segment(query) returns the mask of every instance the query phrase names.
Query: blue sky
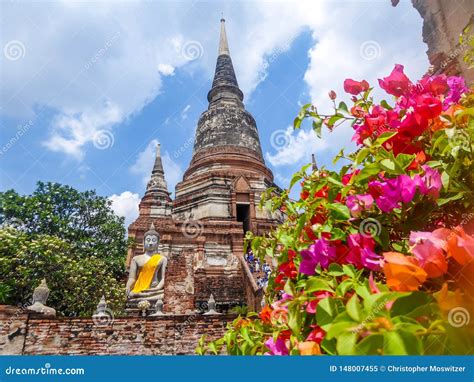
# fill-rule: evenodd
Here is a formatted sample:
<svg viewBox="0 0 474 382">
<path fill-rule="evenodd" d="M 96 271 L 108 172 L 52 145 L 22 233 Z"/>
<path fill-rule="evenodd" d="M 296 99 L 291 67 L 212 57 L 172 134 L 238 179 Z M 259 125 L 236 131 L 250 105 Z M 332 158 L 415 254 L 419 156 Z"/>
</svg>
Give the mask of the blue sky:
<svg viewBox="0 0 474 382">
<path fill-rule="evenodd" d="M 404 64 L 410 77 L 417 80 L 428 69 L 427 48 L 421 38 L 422 19 L 408 0 L 393 8 L 389 1 L 312 1 L 142 1 L 54 1 L 27 3 L 19 1 L 2 2 L 0 16 L 0 42 L 2 49 L 0 72 L 1 91 L 0 96 L 0 191 L 12 188 L 23 194 L 32 192 L 37 181 L 53 181 L 68 184 L 81 190 L 96 189 L 99 194 L 112 198 L 116 212 L 126 217 L 128 223 L 136 216 L 138 202 L 144 191 L 152 166 L 156 142 L 161 142 L 166 177 L 171 192 L 188 165 L 192 154 L 192 141 L 198 117 L 207 107 L 206 96 L 211 84 L 217 52 L 220 14 L 224 12 L 231 54 L 239 83 L 244 93 L 246 106 L 256 119 L 267 165 L 274 171 L 276 183 L 285 188 L 292 173 L 310 160 L 311 153 L 315 153 L 319 164 L 328 164 L 341 147 L 350 147 L 351 128 L 342 127 L 318 140 L 308 128 L 294 133 L 290 127 L 302 103 L 313 102 L 323 109 L 331 107 L 327 94 L 332 89 L 343 99 L 342 83 L 345 78 L 364 79 L 375 85 L 376 79 L 388 75 L 395 63 Z"/>
</svg>

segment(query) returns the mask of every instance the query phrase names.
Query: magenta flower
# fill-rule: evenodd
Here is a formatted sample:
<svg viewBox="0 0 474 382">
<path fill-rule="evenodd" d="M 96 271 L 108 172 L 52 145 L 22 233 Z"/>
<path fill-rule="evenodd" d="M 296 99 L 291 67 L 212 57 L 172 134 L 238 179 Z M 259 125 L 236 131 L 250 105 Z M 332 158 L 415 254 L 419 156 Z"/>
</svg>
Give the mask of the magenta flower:
<svg viewBox="0 0 474 382">
<path fill-rule="evenodd" d="M 400 191 L 401 201 L 404 203 L 408 203 L 412 201 L 415 195 L 417 187 L 417 186 L 416 182 L 409 176 L 404 174 L 399 176 L 398 175 L 397 181 L 398 179 L 398 187 Z"/>
<path fill-rule="evenodd" d="M 398 187 L 398 181 L 395 177 L 395 179 L 391 179 L 382 181 L 372 181 L 368 183 L 370 193 L 375 199 L 377 206 L 384 212 L 391 212 L 395 208 L 400 207 L 400 191 Z"/>
<path fill-rule="evenodd" d="M 427 165 L 423 165 L 422 168 L 426 172 L 421 178 L 424 184 L 424 188 L 420 188 L 420 192 L 424 195 L 428 195 L 438 199 L 442 185 L 440 173 L 436 170 Z"/>
<path fill-rule="evenodd" d="M 314 275 L 316 266 L 319 264 L 324 268 L 327 268 L 331 262 L 333 262 L 336 258 L 336 248 L 330 245 L 329 241 L 324 238 L 321 238 L 311 245 L 308 249 L 301 251 L 302 260 L 299 267 L 299 272 L 308 275 Z"/>
<path fill-rule="evenodd" d="M 275 342 L 271 336 L 265 343 L 265 345 L 270 351 L 265 354 L 270 355 L 289 355 L 289 352 L 285 344 L 284 340 L 278 338 Z"/>
<path fill-rule="evenodd" d="M 455 76 L 451 76 L 447 78 L 448 87 L 449 85 L 449 90 L 448 94 L 443 103 L 443 109 L 446 110 L 453 104 L 458 102 L 463 94 L 467 92 L 468 88 L 465 86 L 465 82 L 463 78 Z"/>
<path fill-rule="evenodd" d="M 371 270 L 376 271 L 380 270 L 380 266 L 382 257 L 374 252 L 375 244 L 374 238 L 359 234 L 349 234 L 347 241 L 349 248 L 349 252 L 346 258 L 347 262 L 352 264 L 358 268 L 364 267 Z"/>
<path fill-rule="evenodd" d="M 349 209 L 352 216 L 356 217 L 360 216 L 361 212 L 368 209 L 372 207 L 374 201 L 373 197 L 369 194 L 365 194 L 361 195 L 349 195 L 346 199 L 346 205 Z"/>
</svg>

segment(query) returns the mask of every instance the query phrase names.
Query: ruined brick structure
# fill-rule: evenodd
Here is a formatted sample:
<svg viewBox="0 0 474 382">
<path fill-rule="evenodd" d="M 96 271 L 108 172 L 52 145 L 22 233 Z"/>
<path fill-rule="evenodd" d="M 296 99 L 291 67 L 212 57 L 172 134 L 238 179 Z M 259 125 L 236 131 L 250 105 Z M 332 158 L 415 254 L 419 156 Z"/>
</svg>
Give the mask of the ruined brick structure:
<svg viewBox="0 0 474 382">
<path fill-rule="evenodd" d="M 423 40 L 428 46 L 427 54 L 432 68 L 429 72 L 433 74 L 440 73 L 444 73 L 448 75 L 459 75 L 465 78 L 466 82 L 472 86 L 474 83 L 474 71 L 468 68 L 467 64 L 463 60 L 464 55 L 469 43 L 459 44 L 459 36 L 467 26 L 471 26 L 471 29 L 467 36 L 467 39 L 474 36 L 474 2 L 471 0 L 458 0 L 454 1 L 438 0 L 412 0 L 413 5 L 420 14 L 423 19 Z M 399 1 L 392 0 L 395 4 Z"/>
<path fill-rule="evenodd" d="M 215 296 L 218 309 L 224 312 L 233 306 L 246 304 L 252 309 L 259 309 L 261 293 L 245 271 L 246 263 L 242 261 L 244 232 L 249 230 L 258 235 L 266 232 L 280 220 L 280 216 L 258 207 L 262 193 L 270 187 L 275 187 L 271 170 L 266 166 L 263 157 L 256 122 L 250 113 L 246 111 L 243 102 L 243 94 L 238 85 L 230 55 L 225 28 L 225 22 L 222 18 L 218 56 L 214 79 L 208 95 L 209 108 L 202 113 L 197 125 L 192 160 L 181 181 L 176 186 L 175 199 L 171 200 L 168 190 L 162 165 L 159 145 L 151 177 L 139 208 L 139 218 L 129 226 L 129 236 L 135 238 L 136 245 L 128 251 L 127 267 L 134 255 L 143 253 L 142 242 L 143 236 L 152 222 L 161 236 L 160 253 L 168 257 L 165 281 L 164 312 L 179 314 L 191 313 L 202 303 L 208 300 L 211 293 Z"/>
<path fill-rule="evenodd" d="M 99 325 L 91 318 L 46 318 L 41 315 L 30 313 L 23 309 L 16 307 L 0 305 L 0 354 L 33 355 L 165 355 L 194 354 L 199 340 L 203 334 L 212 341 L 222 336 L 225 332 L 226 323 L 233 320 L 236 316 L 224 315 L 170 315 L 158 317 L 130 317 L 116 318 Z"/>
</svg>

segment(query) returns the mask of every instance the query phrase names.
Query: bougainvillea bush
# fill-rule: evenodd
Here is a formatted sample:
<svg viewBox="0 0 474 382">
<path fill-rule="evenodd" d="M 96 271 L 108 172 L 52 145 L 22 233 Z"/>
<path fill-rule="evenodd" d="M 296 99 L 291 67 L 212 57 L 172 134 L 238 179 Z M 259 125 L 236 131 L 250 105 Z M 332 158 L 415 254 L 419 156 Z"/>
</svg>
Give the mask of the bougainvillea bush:
<svg viewBox="0 0 474 382">
<path fill-rule="evenodd" d="M 373 89 L 366 81 L 345 80 L 343 89 L 352 96 L 352 107 L 337 101 L 335 92 L 328 93 L 334 104 L 333 115 L 321 115 L 316 107 L 306 104 L 295 121 L 295 128 L 299 128 L 303 120 L 309 119 L 318 133 L 324 128 L 345 128 L 341 124 L 352 124 L 357 150 L 350 154 L 340 153 L 334 160 L 339 163 L 339 171 L 306 166 L 292 178 L 290 188 L 301 184 L 300 200 L 291 200 L 288 191 L 266 198 L 268 208 L 283 210 L 286 215 L 286 221 L 264 237 L 247 237 L 255 254 L 273 261 L 275 267 L 266 292 L 266 304 L 260 313 L 251 313 L 234 321 L 223 338 L 211 343 L 201 340 L 197 353 L 293 355 L 327 354 L 334 355 L 370 354 L 467 354 L 474 349 L 473 333 L 474 235 L 473 185 L 474 97 L 460 77 L 426 76 L 414 84 L 404 73 L 402 65 L 396 65 L 391 74 L 377 84 L 390 96 L 376 104 L 371 94 Z"/>
</svg>

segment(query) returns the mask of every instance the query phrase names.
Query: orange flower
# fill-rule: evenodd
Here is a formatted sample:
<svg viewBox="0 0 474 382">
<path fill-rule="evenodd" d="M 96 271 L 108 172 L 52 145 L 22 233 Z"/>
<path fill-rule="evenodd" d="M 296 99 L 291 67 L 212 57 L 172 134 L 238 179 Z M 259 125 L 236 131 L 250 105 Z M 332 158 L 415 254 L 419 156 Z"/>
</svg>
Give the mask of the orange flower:
<svg viewBox="0 0 474 382">
<path fill-rule="evenodd" d="M 267 305 L 265 305 L 259 314 L 260 318 L 263 322 L 263 323 L 268 324 L 271 322 L 271 317 L 272 309 Z"/>
<path fill-rule="evenodd" d="M 448 287 L 447 283 L 444 283 L 440 291 L 434 295 L 437 301 L 441 311 L 446 314 L 452 309 L 456 307 L 463 306 L 464 304 L 459 288 L 454 292 L 448 291 Z"/>
<path fill-rule="evenodd" d="M 447 243 L 447 251 L 448 257 L 452 257 L 461 265 L 465 265 L 470 262 L 474 260 L 474 238 L 466 234 L 462 227 L 456 227 L 448 238 Z"/>
<path fill-rule="evenodd" d="M 395 252 L 386 252 L 384 255 L 384 261 L 383 270 L 386 277 L 389 288 L 396 291 L 413 291 L 418 290 L 419 286 L 427 279 L 427 273 L 419 266 L 418 262 L 415 258 L 406 256 L 404 254 Z"/>
<path fill-rule="evenodd" d="M 297 347 L 299 351 L 300 355 L 319 355 L 321 354 L 320 347 L 316 342 L 310 341 L 304 341 L 306 342 L 302 342 L 298 343 Z"/>
<path fill-rule="evenodd" d="M 235 325 L 236 328 L 242 328 L 248 326 L 250 324 L 250 320 L 249 320 L 245 318 L 241 318 Z"/>
</svg>

